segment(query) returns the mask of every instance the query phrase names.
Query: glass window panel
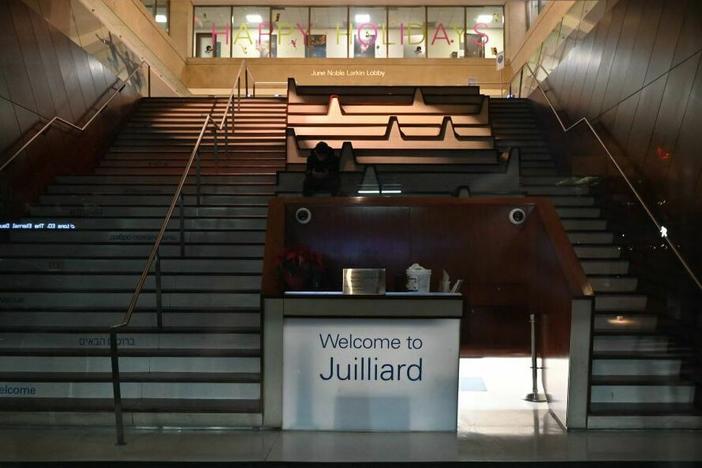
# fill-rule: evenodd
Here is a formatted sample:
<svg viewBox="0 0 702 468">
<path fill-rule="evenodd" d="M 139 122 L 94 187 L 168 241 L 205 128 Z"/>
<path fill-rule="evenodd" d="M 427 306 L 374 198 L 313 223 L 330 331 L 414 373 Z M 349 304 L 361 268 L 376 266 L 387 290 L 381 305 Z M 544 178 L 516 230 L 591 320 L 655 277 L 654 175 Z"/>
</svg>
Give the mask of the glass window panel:
<svg viewBox="0 0 702 468">
<path fill-rule="evenodd" d="M 310 33 L 308 40 L 306 51 L 306 57 L 346 58 L 348 53 L 348 40 L 349 36 L 348 17 L 348 11 L 346 7 L 312 7 L 311 12 Z"/>
<path fill-rule="evenodd" d="M 307 36 L 309 33 L 309 8 L 305 7 L 271 7 L 271 19 L 273 26 L 273 31 L 270 44 L 271 57 L 305 57 L 305 45 Z"/>
<path fill-rule="evenodd" d="M 498 53 L 503 51 L 504 47 L 504 19 L 503 8 L 500 6 L 485 6 L 481 7 L 470 7 L 466 8 L 466 20 L 465 57 L 495 58 Z"/>
<path fill-rule="evenodd" d="M 429 7 L 427 11 L 428 25 L 427 23 L 428 58 L 458 58 L 464 56 L 465 14 L 463 7 Z"/>
<path fill-rule="evenodd" d="M 349 49 L 350 57 L 361 58 L 387 58 L 386 7 L 355 7 L 350 9 L 350 18 L 352 26 L 352 43 Z"/>
<path fill-rule="evenodd" d="M 231 52 L 230 47 L 232 34 L 231 19 L 231 7 L 194 7 L 194 53 L 195 57 L 231 57 Z"/>
<path fill-rule="evenodd" d="M 154 18 L 156 23 L 163 29 L 167 32 L 169 31 L 169 0 L 157 0 L 155 8 L 155 14 Z"/>
<path fill-rule="evenodd" d="M 425 15 L 426 11 L 424 7 L 389 7 L 388 10 L 389 25 L 388 30 L 388 57 L 393 58 L 421 58 L 426 57 L 426 47 L 427 41 L 425 35 L 426 31 L 425 24 Z"/>
<path fill-rule="evenodd" d="M 232 11 L 232 21 L 233 25 L 232 38 L 232 57 L 247 57 L 252 58 L 269 57 L 271 29 L 270 18 L 270 8 L 266 7 L 246 6 L 248 7 L 234 7 Z"/>
</svg>

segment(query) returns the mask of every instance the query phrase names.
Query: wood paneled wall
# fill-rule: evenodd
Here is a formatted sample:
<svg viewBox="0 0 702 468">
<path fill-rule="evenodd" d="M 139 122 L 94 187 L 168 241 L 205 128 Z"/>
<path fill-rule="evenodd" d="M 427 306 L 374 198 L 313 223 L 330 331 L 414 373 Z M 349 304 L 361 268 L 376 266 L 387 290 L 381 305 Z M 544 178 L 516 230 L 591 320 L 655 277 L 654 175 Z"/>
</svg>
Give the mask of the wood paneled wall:
<svg viewBox="0 0 702 468">
<path fill-rule="evenodd" d="M 287 247 L 304 245 L 325 256 L 328 271 L 326 289 L 341 290 L 341 268 L 348 267 L 386 268 L 387 290 L 404 290 L 406 268 L 415 261 L 432 270 L 432 291 L 438 290 L 442 269 L 446 269 L 454 280 L 460 278 L 465 279 L 466 308 L 462 326 L 462 338 L 465 354 L 484 355 L 527 354 L 529 350 L 529 314 L 548 315 L 562 328 L 549 330 L 550 342 L 562 344 L 559 352 L 567 351 L 570 319 L 570 298 L 588 295 L 590 287 L 550 203 L 540 199 L 514 198 L 493 199 L 351 197 L 339 198 L 276 199 L 271 202 L 263 274 L 263 294 L 267 297 L 280 296 L 283 288 L 276 274 L 276 257 Z M 508 214 L 514 207 L 523 207 L 528 214 L 525 224 L 515 225 L 509 222 Z M 310 209 L 313 218 L 307 225 L 295 221 L 295 211 L 302 206 Z"/>
<path fill-rule="evenodd" d="M 694 263 L 698 273 L 702 272 L 702 250 L 697 246 L 702 233 L 702 157 L 700 140 L 702 125 L 702 2 L 695 0 L 679 0 L 664 2 L 657 0 L 620 0 L 586 36 L 570 38 L 564 48 L 560 64 L 549 77 L 547 84 L 560 109 L 566 113 L 571 121 L 586 116 L 599 124 L 642 177 L 644 192 L 649 184 L 651 196 L 647 200 L 648 204 L 659 212 L 674 238 L 682 243 L 682 250 Z"/>
<path fill-rule="evenodd" d="M 87 53 L 22 2 L 18 0 L 0 1 L 0 148 L 3 152 L 1 161 L 6 158 L 41 126 L 56 115 L 78 125 L 86 122 L 112 93 L 118 79 L 96 59 Z M 54 176 L 89 170 L 96 158 L 106 147 L 121 120 L 139 96 L 126 87 L 122 94 L 110 104 L 110 108 L 83 134 L 71 130 L 53 128 L 31 145 L 1 176 L 16 206 L 32 200 Z"/>
</svg>

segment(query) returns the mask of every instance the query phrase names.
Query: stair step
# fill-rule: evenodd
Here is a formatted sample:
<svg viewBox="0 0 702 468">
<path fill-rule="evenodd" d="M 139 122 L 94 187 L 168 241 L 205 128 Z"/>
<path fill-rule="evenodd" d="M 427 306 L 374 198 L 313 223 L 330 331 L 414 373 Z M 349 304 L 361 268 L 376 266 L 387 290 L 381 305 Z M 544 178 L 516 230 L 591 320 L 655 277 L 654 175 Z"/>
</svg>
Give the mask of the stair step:
<svg viewBox="0 0 702 468">
<path fill-rule="evenodd" d="M 112 167 L 97 167 L 94 172 L 95 175 L 101 175 L 110 176 L 114 175 L 139 176 L 146 176 L 151 175 L 155 176 L 182 175 L 185 168 L 169 167 L 154 167 L 142 168 L 120 167 L 116 168 Z M 274 167 L 260 167 L 254 168 L 237 166 L 231 167 L 223 167 L 215 165 L 209 165 L 201 168 L 201 176 L 218 176 L 237 175 L 241 174 L 248 175 L 276 175 L 278 168 Z M 197 171 L 193 166 L 189 172 L 190 178 L 195 178 Z"/>
<path fill-rule="evenodd" d="M 90 327 L 100 329 L 100 337 L 106 337 L 104 331 L 109 327 L 124 320 L 125 310 L 112 309 L 84 310 L 77 309 L 68 311 L 35 311 L 31 310 L 15 311 L 0 311 L 0 317 L 4 323 L 11 323 L 14 328 L 29 328 L 34 332 L 41 330 L 52 329 L 58 331 L 74 332 L 79 329 Z M 198 310 L 184 310 L 162 309 L 163 332 L 170 328 L 186 329 L 190 330 L 195 328 L 218 332 L 225 330 L 235 330 L 239 333 L 260 333 L 260 314 L 259 310 L 245 311 L 229 311 L 217 312 Z M 157 315 L 154 309 L 137 309 L 124 332 L 131 333 L 133 328 L 144 327 L 157 328 Z M 0 370 L 5 361 L 0 360 Z M 202 369 L 208 368 L 204 365 Z"/>
<path fill-rule="evenodd" d="M 648 352 L 659 351 L 668 351 L 669 341 L 668 337 L 661 335 L 595 335 L 593 338 L 593 352 L 629 351 L 644 351 Z"/>
<path fill-rule="evenodd" d="M 172 196 L 155 194 L 145 195 L 136 194 L 128 195 L 111 195 L 107 194 L 99 195 L 65 195 L 50 194 L 41 196 L 39 201 L 40 205 L 59 206 L 97 206 L 101 207 L 116 206 L 169 206 L 172 200 Z M 226 206 L 230 207 L 245 206 L 257 206 L 266 207 L 273 196 L 224 195 L 203 195 L 200 202 L 202 207 L 215 206 Z M 184 197 L 184 206 L 195 206 L 197 202 L 195 197 Z"/>
<path fill-rule="evenodd" d="M 629 268 L 629 262 L 626 260 L 584 260 L 580 262 L 586 275 L 627 275 Z"/>
<path fill-rule="evenodd" d="M 546 197 L 557 207 L 574 206 L 591 206 L 595 204 L 595 198 L 591 196 L 550 196 Z"/>
<path fill-rule="evenodd" d="M 557 176 L 522 177 L 521 178 L 521 183 L 525 185 L 537 187 L 541 186 L 546 187 L 550 187 L 554 186 L 561 187 L 573 187 L 588 188 L 592 186 L 599 185 L 601 181 L 600 177 L 591 176 L 564 176 L 561 175 Z"/>
<path fill-rule="evenodd" d="M 134 333 L 127 332 L 119 334 L 118 344 L 126 349 L 138 348 L 144 350 L 190 350 L 192 355 L 197 357 L 200 350 L 260 350 L 260 336 L 255 334 L 207 333 L 190 333 L 186 334 L 166 333 Z M 63 332 L 59 333 L 0 333 L 0 354 L 13 350 L 24 349 L 72 349 L 83 350 L 87 353 L 97 350 L 103 351 L 109 349 L 110 345 L 109 337 L 105 333 L 99 334 L 87 334 Z"/>
<path fill-rule="evenodd" d="M 153 231 L 107 231 L 103 230 L 93 231 L 38 231 L 22 230 L 10 232 L 10 241 L 24 243 L 34 242 L 38 243 L 73 244 L 81 243 L 94 244 L 145 244 L 154 245 L 157 233 Z M 265 231 L 259 230 L 257 231 L 186 231 L 183 236 L 185 244 L 265 244 Z M 162 240 L 162 245 L 180 244 L 180 237 L 179 232 L 167 231 Z"/>
<path fill-rule="evenodd" d="M 267 160 L 254 160 L 248 159 L 244 161 L 232 158 L 228 158 L 219 160 L 213 158 L 206 160 L 200 162 L 201 168 L 205 169 L 214 168 L 229 171 L 235 168 L 239 168 L 249 173 L 266 172 L 271 169 L 281 169 L 286 167 L 286 161 L 279 158 Z M 104 168 L 128 168 L 132 169 L 137 168 L 148 169 L 177 168 L 182 173 L 186 165 L 187 160 L 147 160 L 125 159 L 105 159 L 100 163 L 99 167 Z"/>
<path fill-rule="evenodd" d="M 84 258 L 88 257 L 99 258 L 111 258 L 126 257 L 147 259 L 153 244 L 123 244 L 119 245 L 109 244 L 40 244 L 36 243 L 22 244 L 0 244 L 0 258 L 4 259 L 11 258 L 33 257 Z M 208 257 L 217 258 L 221 257 L 236 258 L 263 258 L 263 245 L 257 244 L 250 245 L 210 244 L 199 245 L 195 244 L 185 244 L 185 257 Z M 173 244 L 161 245 L 159 252 L 164 257 L 174 257 L 180 255 L 180 246 Z"/>
<path fill-rule="evenodd" d="M 654 403 L 677 404 L 692 404 L 694 400 L 695 386 L 689 383 L 653 383 L 649 384 L 623 383 L 613 382 L 615 383 L 593 383 L 591 387 L 590 398 L 591 403 L 640 403 L 647 404 Z"/>
<path fill-rule="evenodd" d="M 594 358 L 592 364 L 592 378 L 602 376 L 649 376 L 674 377 L 679 376 L 683 361 L 679 358 L 655 359 L 634 358 L 626 359 L 604 359 Z"/>
<path fill-rule="evenodd" d="M 593 246 L 585 245 L 575 245 L 574 250 L 579 259 L 605 258 L 609 259 L 614 258 L 619 258 L 621 255 L 621 247 L 610 245 L 597 245 Z"/>
<path fill-rule="evenodd" d="M 646 295 L 636 294 L 598 294 L 595 298 L 595 311 L 641 311 L 646 310 L 648 298 Z"/>
<path fill-rule="evenodd" d="M 160 216 L 151 218 L 87 218 L 83 217 L 65 218 L 58 220 L 54 217 L 50 218 L 43 218 L 37 217 L 16 221 L 20 223 L 49 224 L 59 222 L 73 225 L 75 230 L 159 230 L 165 218 Z M 266 218 L 210 218 L 198 217 L 196 218 L 185 218 L 184 223 L 184 230 L 266 230 Z M 168 230 L 177 230 L 181 225 L 176 212 L 168 224 Z"/>
<path fill-rule="evenodd" d="M 562 195 L 588 195 L 590 192 L 590 187 L 585 185 L 565 185 L 561 186 L 549 185 L 530 185 L 523 188 L 528 195 L 537 196 Z"/>
<path fill-rule="evenodd" d="M 30 208 L 30 216 L 43 217 L 123 217 L 127 218 L 134 217 L 166 217 L 168 206 L 141 206 L 137 207 L 121 206 L 79 206 L 75 207 L 65 206 L 35 206 Z M 183 211 L 185 217 L 236 218 L 265 218 L 267 213 L 267 207 L 238 207 L 216 206 L 184 206 Z M 175 215 L 180 217 L 180 208 Z"/>
<path fill-rule="evenodd" d="M 77 185 L 94 184 L 98 185 L 107 184 L 165 184 L 175 186 L 179 183 L 180 177 L 174 176 L 138 176 L 134 175 L 130 176 L 87 175 L 85 176 L 61 176 L 57 178 L 56 182 L 60 184 L 73 184 Z M 201 185 L 212 185 L 225 184 L 232 185 L 255 184 L 276 184 L 275 176 L 269 175 L 238 175 L 214 176 L 203 176 L 201 179 Z M 191 177 L 186 180 L 186 185 L 196 185 L 195 177 Z"/>
<path fill-rule="evenodd" d="M 70 258 L 57 259 L 53 258 L 4 258 L 0 260 L 0 271 L 17 273 L 24 272 L 28 273 L 37 272 L 92 273 L 134 273 L 141 274 L 144 268 L 145 258 L 129 259 L 123 257 L 110 259 Z M 218 274 L 231 274 L 260 273 L 262 269 L 262 262 L 261 258 L 251 259 L 234 259 L 218 258 L 206 259 L 173 257 L 175 258 L 161 257 L 161 269 L 164 274 L 186 272 L 193 274 L 201 273 Z"/>
<path fill-rule="evenodd" d="M 0 292 L 0 309 L 5 310 L 51 308 L 57 310 L 65 310 L 119 307 L 126 311 L 132 297 L 132 292 L 35 292 L 22 293 L 18 292 Z M 209 309 L 254 310 L 260 306 L 260 295 L 256 293 L 199 292 L 177 293 L 166 292 L 162 294 L 162 302 L 164 307 L 186 309 L 197 307 Z M 137 306 L 154 308 L 156 304 L 156 294 L 147 291 L 141 294 Z"/>
<path fill-rule="evenodd" d="M 260 383 L 219 383 L 167 382 L 122 382 L 121 387 L 122 397 L 126 399 L 190 399 L 255 400 L 260 398 Z M 22 382 L 4 381 L 3 385 L 20 391 L 19 395 L 24 398 L 49 399 L 55 398 L 70 399 L 112 399 L 112 382 Z M 13 400 L 17 397 L 0 397 L 0 401 Z"/>
<path fill-rule="evenodd" d="M 41 273 L 33 273 L 28 275 L 6 274 L 0 274 L 0 295 L 5 291 L 15 292 L 40 291 L 134 291 L 140 275 L 118 275 L 110 274 L 89 276 L 81 275 Z M 177 275 L 162 275 L 161 279 L 163 291 L 218 291 L 241 292 L 259 292 L 261 284 L 261 277 L 257 275 L 231 276 L 196 275 L 181 274 Z M 154 291 L 156 287 L 155 274 L 148 277 L 144 287 L 145 291 Z M 4 346 L 1 338 L 0 340 L 0 346 Z"/>
<path fill-rule="evenodd" d="M 561 218 L 575 218 L 579 219 L 586 218 L 599 218 L 601 215 L 601 211 L 599 208 L 589 207 L 576 207 L 570 208 L 557 208 L 556 210 L 558 214 Z"/>
<path fill-rule="evenodd" d="M 79 194 L 88 195 L 96 194 L 101 195 L 165 195 L 172 199 L 176 189 L 176 185 L 162 184 L 133 184 L 126 180 L 124 184 L 112 184 L 108 185 L 92 184 L 66 184 L 49 186 L 46 191 L 50 194 L 60 194 L 75 195 Z M 262 185 L 251 184 L 233 185 L 221 185 L 203 184 L 200 188 L 202 197 L 200 202 L 204 204 L 205 195 L 252 195 L 269 197 L 274 196 L 274 185 L 270 184 Z M 195 199 L 196 186 L 187 185 L 182 188 L 186 205 Z"/>
<path fill-rule="evenodd" d="M 593 429 L 702 429 L 702 412 L 693 405 L 689 404 L 641 404 L 598 403 L 590 405 L 590 413 L 588 417 L 588 428 Z"/>
<path fill-rule="evenodd" d="M 655 314 L 619 312 L 605 313 L 599 313 L 594 316 L 594 333 L 605 331 L 608 332 L 620 332 L 625 333 L 634 331 L 641 332 L 651 332 L 657 329 L 658 325 L 658 318 Z"/>
<path fill-rule="evenodd" d="M 563 219 L 561 223 L 563 227 L 566 231 L 603 231 L 607 229 L 607 221 L 602 219 Z"/>
<path fill-rule="evenodd" d="M 573 231 L 566 233 L 571 243 L 575 245 L 582 244 L 612 244 L 614 240 L 614 235 L 610 232 L 574 232 Z"/>
<path fill-rule="evenodd" d="M 631 292 L 636 291 L 638 284 L 637 278 L 631 277 L 590 277 L 589 280 L 595 292 Z"/>
<path fill-rule="evenodd" d="M 202 413 L 209 414 L 205 421 L 211 421 L 213 413 L 261 413 L 261 404 L 259 398 L 249 399 L 230 399 L 162 398 L 157 395 L 152 398 L 126 398 L 122 400 L 124 412 L 158 412 L 169 413 L 173 412 Z M 111 395 L 103 398 L 8 398 L 0 398 L 0 410 L 6 412 L 11 410 L 24 412 L 35 411 L 47 412 L 46 411 L 63 413 L 69 411 L 78 411 L 84 421 L 86 412 L 106 412 L 110 414 L 112 420 L 114 420 L 114 402 Z"/>
</svg>

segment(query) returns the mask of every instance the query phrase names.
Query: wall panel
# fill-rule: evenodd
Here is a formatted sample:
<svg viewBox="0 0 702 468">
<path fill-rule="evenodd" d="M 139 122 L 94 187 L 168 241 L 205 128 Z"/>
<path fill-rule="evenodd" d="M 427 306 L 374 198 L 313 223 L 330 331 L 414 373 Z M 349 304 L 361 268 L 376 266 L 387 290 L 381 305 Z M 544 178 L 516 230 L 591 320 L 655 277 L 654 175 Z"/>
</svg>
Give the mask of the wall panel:
<svg viewBox="0 0 702 468">
<path fill-rule="evenodd" d="M 654 207 L 658 216 L 675 236 L 687 258 L 695 264 L 696 271 L 702 272 L 702 251 L 697 246 L 702 233 L 702 207 L 698 191 L 702 174 L 702 158 L 700 136 L 702 105 L 702 1 L 682 0 L 663 2 L 655 0 L 620 0 L 585 37 L 575 45 L 546 81 L 563 113 L 573 122 L 585 115 L 605 130 L 604 135 L 621 148 L 626 163 L 633 162 L 633 173 L 643 176 L 642 189 L 649 207 Z"/>
<path fill-rule="evenodd" d="M 0 163 L 7 159 L 46 122 L 57 115 L 78 125 L 86 122 L 112 93 L 111 87 L 118 78 L 106 70 L 100 62 L 53 27 L 27 5 L 19 0 L 0 1 L 0 132 Z M 89 170 L 108 143 L 115 130 L 138 97 L 131 86 L 110 104 L 104 116 L 98 118 L 86 133 L 75 132 L 60 126 L 53 127 L 45 134 L 37 138 L 0 176 L 3 189 L 9 189 L 9 213 L 20 213 L 22 208 L 34 199 L 55 176 Z"/>
</svg>

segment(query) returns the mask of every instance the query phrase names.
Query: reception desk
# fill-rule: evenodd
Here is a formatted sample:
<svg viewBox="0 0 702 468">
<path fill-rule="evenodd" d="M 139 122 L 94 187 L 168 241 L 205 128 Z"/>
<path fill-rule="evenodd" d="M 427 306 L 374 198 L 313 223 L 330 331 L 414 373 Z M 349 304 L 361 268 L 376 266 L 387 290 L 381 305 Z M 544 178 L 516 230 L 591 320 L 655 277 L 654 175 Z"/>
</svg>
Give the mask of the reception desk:
<svg viewBox="0 0 702 468">
<path fill-rule="evenodd" d="M 269 426 L 297 430 L 378 431 L 456 431 L 460 322 L 463 312 L 463 297 L 458 294 L 434 293 L 427 294 L 405 293 L 390 293 L 380 296 L 352 296 L 334 292 L 304 293 L 286 293 L 283 298 L 264 299 L 264 423 Z"/>
</svg>

